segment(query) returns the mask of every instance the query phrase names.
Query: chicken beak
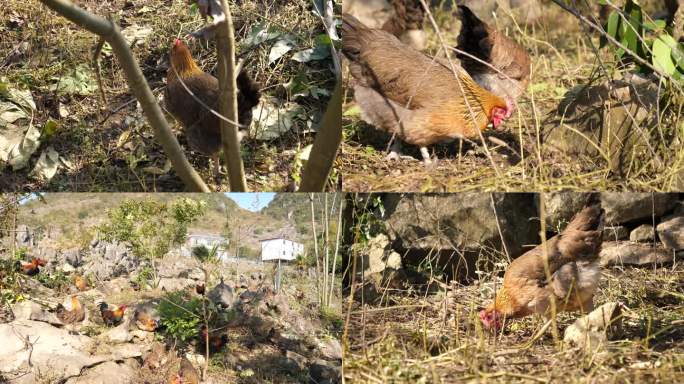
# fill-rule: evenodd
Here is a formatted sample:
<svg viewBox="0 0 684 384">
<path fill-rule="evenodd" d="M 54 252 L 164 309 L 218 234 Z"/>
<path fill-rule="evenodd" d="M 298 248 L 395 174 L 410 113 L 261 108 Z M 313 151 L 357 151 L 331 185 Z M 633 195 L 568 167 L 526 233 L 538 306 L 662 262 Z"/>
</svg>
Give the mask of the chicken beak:
<svg viewBox="0 0 684 384">
<path fill-rule="evenodd" d="M 513 113 L 517 107 L 517 105 L 515 101 L 512 101 L 507 99 L 506 101 L 507 107 L 505 118 L 508 119 Z"/>
</svg>

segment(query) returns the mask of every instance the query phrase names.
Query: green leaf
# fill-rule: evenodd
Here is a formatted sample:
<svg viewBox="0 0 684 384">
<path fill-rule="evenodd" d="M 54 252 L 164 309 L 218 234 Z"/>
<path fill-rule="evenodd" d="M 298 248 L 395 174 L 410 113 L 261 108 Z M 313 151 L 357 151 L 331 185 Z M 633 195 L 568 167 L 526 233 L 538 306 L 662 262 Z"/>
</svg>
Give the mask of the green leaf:
<svg viewBox="0 0 684 384">
<path fill-rule="evenodd" d="M 293 48 L 294 45 L 293 42 L 288 39 L 281 39 L 276 42 L 271 49 L 269 55 L 269 65 L 279 59 Z"/>
<path fill-rule="evenodd" d="M 276 30 L 276 29 L 265 24 L 260 23 L 253 26 L 251 30 L 246 39 L 244 39 L 242 43 L 247 47 L 251 47 L 256 46 L 264 42 L 275 39 L 282 35 L 282 33 Z"/>
<path fill-rule="evenodd" d="M 620 17 L 618 13 L 619 12 L 614 11 L 612 12 L 611 12 L 608 19 L 606 31 L 607 31 L 608 35 L 612 37 L 617 39 L 618 37 L 617 32 L 618 34 L 618 27 L 620 23 Z"/>
<path fill-rule="evenodd" d="M 48 139 L 55 134 L 58 127 L 58 123 L 55 121 L 51 119 L 50 119 L 44 124 L 41 137 L 44 139 Z"/>
<path fill-rule="evenodd" d="M 311 61 L 316 61 L 321 60 L 326 58 L 330 56 L 330 51 L 327 47 L 323 46 L 317 46 L 317 47 L 304 50 L 298 52 L 293 55 L 292 58 L 295 61 L 305 63 Z"/>
<path fill-rule="evenodd" d="M 95 79 L 92 75 L 92 70 L 88 65 L 82 64 L 77 67 L 70 73 L 60 78 L 56 77 L 52 78 L 57 82 L 50 87 L 50 90 L 55 91 L 61 94 L 84 95 L 91 95 L 97 88 L 97 83 Z"/>
<path fill-rule="evenodd" d="M 652 61 L 654 66 L 669 75 L 674 76 L 676 71 L 676 67 L 672 59 L 672 50 L 668 44 L 661 37 L 654 41 L 653 46 L 653 56 Z"/>
<path fill-rule="evenodd" d="M 653 21 L 648 21 L 643 24 L 643 27 L 651 31 L 660 31 L 665 29 L 666 27 L 666 21 L 664 20 L 657 20 Z"/>
</svg>

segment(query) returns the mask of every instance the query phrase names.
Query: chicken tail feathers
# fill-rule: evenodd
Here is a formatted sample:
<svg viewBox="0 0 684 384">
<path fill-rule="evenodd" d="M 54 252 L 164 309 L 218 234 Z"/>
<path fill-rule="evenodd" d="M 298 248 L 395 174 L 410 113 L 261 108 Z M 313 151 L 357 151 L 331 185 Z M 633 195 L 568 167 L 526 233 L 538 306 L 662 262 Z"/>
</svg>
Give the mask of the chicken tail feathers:
<svg viewBox="0 0 684 384">
<path fill-rule="evenodd" d="M 462 23 L 461 31 L 458 37 L 458 49 L 466 52 L 483 60 L 489 62 L 492 48 L 492 43 L 487 39 L 491 36 L 487 25 L 481 20 L 466 6 L 460 4 L 458 16 Z M 457 53 L 457 57 L 465 63 L 470 63 L 473 65 L 481 65 L 476 61 L 461 53 Z"/>
<path fill-rule="evenodd" d="M 261 94 L 258 84 L 252 79 L 246 71 L 241 71 L 236 79 L 236 83 L 239 91 L 242 97 L 243 104 L 245 108 L 251 109 L 256 106 L 259 102 Z"/>
<path fill-rule="evenodd" d="M 558 236 L 558 247 L 562 254 L 569 257 L 574 260 L 596 260 L 601 250 L 602 242 L 605 211 L 601 208 L 601 201 L 592 195 L 583 209 L 575 215 L 564 231 Z"/>
<path fill-rule="evenodd" d="M 363 45 L 363 41 L 362 35 L 370 30 L 367 27 L 352 15 L 345 13 L 342 17 L 342 23 L 341 32 L 343 41 L 342 52 L 350 61 L 357 61 Z"/>
<path fill-rule="evenodd" d="M 566 228 L 570 230 L 591 231 L 603 230 L 604 222 L 605 212 L 601 205 L 600 193 L 592 193 L 588 198 L 583 209 L 575 215 Z"/>
</svg>

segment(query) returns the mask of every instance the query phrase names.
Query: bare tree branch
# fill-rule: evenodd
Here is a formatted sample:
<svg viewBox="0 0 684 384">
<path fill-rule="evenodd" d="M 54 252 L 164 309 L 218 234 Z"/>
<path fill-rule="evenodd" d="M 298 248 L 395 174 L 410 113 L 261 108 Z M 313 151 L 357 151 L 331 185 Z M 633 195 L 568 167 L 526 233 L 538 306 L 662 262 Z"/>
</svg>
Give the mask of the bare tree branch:
<svg viewBox="0 0 684 384">
<path fill-rule="evenodd" d="M 309 158 L 302 174 L 302 182 L 298 192 L 323 192 L 338 151 L 342 138 L 341 113 L 341 81 L 338 80 L 324 116 L 322 120 L 311 151 Z"/>
<path fill-rule="evenodd" d="M 175 170 L 188 189 L 194 191 L 209 192 L 209 189 L 188 161 L 163 114 L 163 113 L 145 79 L 126 41 L 115 24 L 103 18 L 83 10 L 68 0 L 40 0 L 45 5 L 74 23 L 97 35 L 109 43 L 123 70 L 131 91 L 140 103 L 147 119 L 154 130 L 156 140 L 162 145 Z"/>
<path fill-rule="evenodd" d="M 242 192 L 247 190 L 244 168 L 240 154 L 240 141 L 238 135 L 238 128 L 235 123 L 238 119 L 237 92 L 235 64 L 235 42 L 231 12 L 226 0 L 221 0 L 221 5 L 225 13 L 225 22 L 218 25 L 216 42 L 218 57 L 219 103 L 219 112 L 234 123 L 221 119 L 221 133 L 224 155 L 228 165 L 229 178 L 231 191 Z"/>
</svg>

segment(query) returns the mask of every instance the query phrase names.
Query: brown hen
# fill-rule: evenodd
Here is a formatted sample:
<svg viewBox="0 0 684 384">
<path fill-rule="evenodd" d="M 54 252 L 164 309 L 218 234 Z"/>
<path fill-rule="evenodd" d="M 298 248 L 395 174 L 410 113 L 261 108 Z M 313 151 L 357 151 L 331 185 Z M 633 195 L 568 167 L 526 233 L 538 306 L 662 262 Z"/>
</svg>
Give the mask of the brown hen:
<svg viewBox="0 0 684 384">
<path fill-rule="evenodd" d="M 499 31 L 480 20 L 467 6 L 460 6 L 458 15 L 462 23 L 457 49 L 463 52 L 458 52 L 457 55 L 463 67 L 478 84 L 489 91 L 506 99 L 509 104 L 515 105 L 517 100 L 525 90 L 530 78 L 530 58 L 526 50 L 516 42 Z M 496 70 L 480 62 L 485 62 L 493 66 Z M 481 61 L 475 60 L 473 56 Z"/>
<path fill-rule="evenodd" d="M 503 286 L 497 291 L 495 301 L 480 313 L 480 319 L 486 328 L 501 329 L 504 318 L 519 318 L 534 314 L 548 316 L 553 301 L 556 305 L 557 311 L 590 311 L 593 307 L 593 296 L 600 278 L 600 270 L 598 259 L 602 243 L 603 212 L 598 196 L 593 195 L 585 208 L 576 214 L 564 231 L 514 260 L 505 272 Z M 551 279 L 547 280 L 545 268 L 545 251 L 548 255 L 548 268 Z"/>
<path fill-rule="evenodd" d="M 343 45 L 342 51 L 349 60 L 349 67 L 353 78 L 355 98 L 362 111 L 362 117 L 366 122 L 395 135 L 405 142 L 419 146 L 425 163 L 431 163 L 427 146 L 440 142 L 463 138 L 474 138 L 491 123 L 496 129 L 510 114 L 511 107 L 505 100 L 478 86 L 463 69 L 455 65 L 458 79 L 449 66 L 405 45 L 394 36 L 382 30 L 369 29 L 352 16 L 344 13 L 342 29 Z M 389 158 L 396 158 L 398 149 L 395 145 Z"/>
<path fill-rule="evenodd" d="M 214 160 L 215 171 L 218 171 L 218 157 L 221 146 L 220 118 L 209 110 L 209 108 L 218 113 L 218 99 L 219 87 L 217 78 L 201 70 L 192 57 L 188 48 L 180 39 L 176 39 L 170 54 L 170 67 L 167 74 L 167 86 L 165 96 L 167 110 L 179 121 L 184 128 L 188 143 L 192 149 L 210 157 Z M 238 90 L 238 121 L 240 128 L 247 129 L 252 120 L 252 109 L 258 104 L 260 97 L 260 91 L 258 87 L 245 71 L 241 71 L 236 79 Z M 188 93 L 183 84 L 202 102 L 204 106 Z"/>
</svg>

